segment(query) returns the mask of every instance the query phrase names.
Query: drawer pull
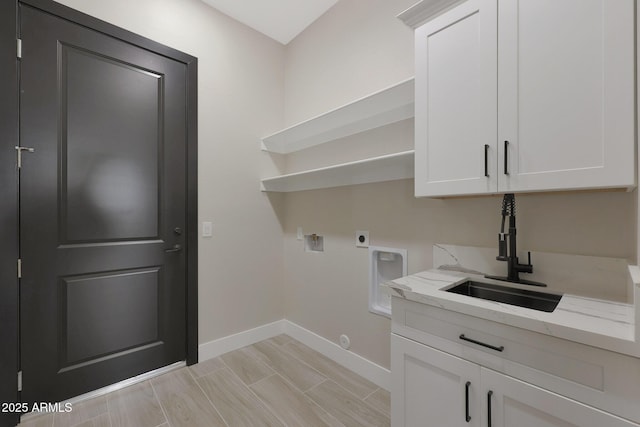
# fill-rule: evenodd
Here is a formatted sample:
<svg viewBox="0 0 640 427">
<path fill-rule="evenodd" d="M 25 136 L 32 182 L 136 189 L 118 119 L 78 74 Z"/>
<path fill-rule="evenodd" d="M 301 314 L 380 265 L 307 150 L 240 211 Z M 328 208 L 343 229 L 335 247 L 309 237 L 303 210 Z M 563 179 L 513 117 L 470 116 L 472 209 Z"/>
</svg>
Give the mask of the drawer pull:
<svg viewBox="0 0 640 427">
<path fill-rule="evenodd" d="M 492 409 L 491 400 L 493 393 L 493 391 L 489 390 L 487 396 L 487 425 L 488 427 L 492 427 Z"/>
<path fill-rule="evenodd" d="M 463 334 L 462 333 L 459 337 L 461 340 L 473 343 L 496 351 L 501 352 L 504 350 L 504 346 L 500 346 L 498 347 L 488 344 L 469 338 L 468 338 Z"/>
<path fill-rule="evenodd" d="M 467 423 L 469 423 L 471 419 L 469 412 L 469 391 L 471 383 L 472 382 L 467 381 L 465 385 L 465 419 Z"/>
</svg>

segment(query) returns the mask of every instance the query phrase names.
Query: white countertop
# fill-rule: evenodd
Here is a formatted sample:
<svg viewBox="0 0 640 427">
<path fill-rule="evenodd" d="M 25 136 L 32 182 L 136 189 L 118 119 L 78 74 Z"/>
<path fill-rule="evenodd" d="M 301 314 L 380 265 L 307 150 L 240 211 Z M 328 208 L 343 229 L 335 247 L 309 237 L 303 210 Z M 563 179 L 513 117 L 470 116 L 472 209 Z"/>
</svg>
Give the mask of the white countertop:
<svg viewBox="0 0 640 427">
<path fill-rule="evenodd" d="M 381 288 L 392 296 L 401 298 L 532 331 L 589 345 L 633 356 L 640 357 L 640 343 L 636 338 L 635 324 L 636 314 L 635 305 L 565 294 L 554 311 L 549 313 L 502 303 L 447 292 L 443 290 L 467 280 L 474 280 L 536 291 L 544 291 L 544 289 L 535 288 L 487 279 L 480 275 L 433 269 L 397 279 L 383 284 Z M 633 280 L 635 288 L 640 289 L 639 281 Z"/>
</svg>

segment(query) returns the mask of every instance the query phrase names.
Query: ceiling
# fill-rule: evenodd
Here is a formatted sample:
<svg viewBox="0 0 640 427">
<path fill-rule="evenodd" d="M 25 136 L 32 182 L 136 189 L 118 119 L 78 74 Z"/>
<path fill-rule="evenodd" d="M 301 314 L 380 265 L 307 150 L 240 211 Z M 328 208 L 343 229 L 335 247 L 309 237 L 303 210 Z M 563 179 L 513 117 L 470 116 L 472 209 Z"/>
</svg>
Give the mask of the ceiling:
<svg viewBox="0 0 640 427">
<path fill-rule="evenodd" d="M 256 30 L 285 45 L 289 42 L 335 4 L 339 0 L 202 0 L 219 11 Z"/>
</svg>

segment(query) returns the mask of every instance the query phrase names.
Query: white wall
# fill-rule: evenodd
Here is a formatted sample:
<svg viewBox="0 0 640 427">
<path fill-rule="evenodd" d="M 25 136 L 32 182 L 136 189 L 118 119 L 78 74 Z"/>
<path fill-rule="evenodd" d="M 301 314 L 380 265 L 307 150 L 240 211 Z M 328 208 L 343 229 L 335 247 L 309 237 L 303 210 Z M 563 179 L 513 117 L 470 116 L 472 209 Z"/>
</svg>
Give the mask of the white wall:
<svg viewBox="0 0 640 427">
<path fill-rule="evenodd" d="M 389 366 L 389 320 L 367 312 L 368 250 L 355 248 L 355 230 L 370 230 L 371 244 L 408 249 L 409 272 L 413 273 L 431 267 L 431 247 L 435 243 L 496 247 L 500 216 L 501 196 L 436 200 L 413 198 L 413 180 L 390 182 L 286 194 L 284 219 L 286 318 L 335 342 L 343 332 L 350 336 L 353 351 L 385 367 Z M 414 0 L 342 0 L 286 47 L 285 120 L 290 125 L 390 85 L 413 75 L 413 32 L 394 17 L 413 4 Z M 566 193 L 517 195 L 519 249 L 627 258 L 636 261 L 636 194 L 620 192 Z M 399 151 L 412 143 L 412 135 L 402 123 L 394 129 L 386 128 L 357 137 L 346 138 L 324 147 L 315 147 L 288 157 L 286 170 L 298 170 L 317 162 L 321 165 L 349 160 L 369 150 L 371 155 L 383 154 L 384 148 Z M 323 255 L 305 253 L 296 237 L 297 226 L 303 227 L 305 233 L 315 233 L 325 236 Z M 364 148 L 367 140 L 371 147 Z"/>
<path fill-rule="evenodd" d="M 281 128 L 283 118 L 284 50 L 283 46 L 221 14 L 198 0 L 60 0 L 66 5 L 197 57 L 199 62 L 199 219 L 214 221 L 214 238 L 199 240 L 199 342 L 203 343 L 284 318 L 282 294 L 282 229 L 276 214 L 281 203 L 277 196 L 269 197 L 259 191 L 259 177 L 273 172 L 274 168 L 259 150 L 259 137 Z"/>
<path fill-rule="evenodd" d="M 416 0 L 341 0 L 287 45 L 286 60 L 285 119 L 288 125 L 299 122 L 413 76 L 413 31 L 395 18 L 396 14 L 415 4 Z"/>
</svg>

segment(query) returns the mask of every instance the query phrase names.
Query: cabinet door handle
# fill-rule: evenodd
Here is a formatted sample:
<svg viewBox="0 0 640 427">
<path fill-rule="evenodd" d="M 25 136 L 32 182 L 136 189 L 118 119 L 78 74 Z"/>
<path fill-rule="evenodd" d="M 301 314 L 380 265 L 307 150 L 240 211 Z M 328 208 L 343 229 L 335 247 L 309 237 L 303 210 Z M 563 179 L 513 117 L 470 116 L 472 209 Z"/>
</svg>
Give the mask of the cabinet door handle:
<svg viewBox="0 0 640 427">
<path fill-rule="evenodd" d="M 469 404 L 469 393 L 471 382 L 467 381 L 465 385 L 465 419 L 467 423 L 469 423 L 471 419 L 469 412 L 470 411 Z"/>
<path fill-rule="evenodd" d="M 485 177 L 489 177 L 488 166 L 488 153 L 490 145 L 486 144 L 484 146 L 484 175 Z"/>
<path fill-rule="evenodd" d="M 500 346 L 498 347 L 488 344 L 469 338 L 468 338 L 463 334 L 459 335 L 459 339 L 478 345 L 500 352 L 504 351 L 504 346 Z"/>
<path fill-rule="evenodd" d="M 487 427 L 492 427 L 492 409 L 491 400 L 493 393 L 493 391 L 489 390 L 487 396 Z"/>
<path fill-rule="evenodd" d="M 509 175 L 508 166 L 508 151 L 509 141 L 504 141 L 504 173 L 505 175 Z"/>
</svg>

